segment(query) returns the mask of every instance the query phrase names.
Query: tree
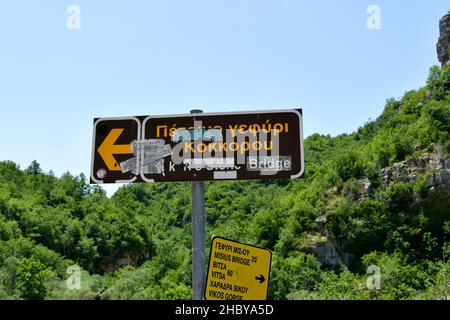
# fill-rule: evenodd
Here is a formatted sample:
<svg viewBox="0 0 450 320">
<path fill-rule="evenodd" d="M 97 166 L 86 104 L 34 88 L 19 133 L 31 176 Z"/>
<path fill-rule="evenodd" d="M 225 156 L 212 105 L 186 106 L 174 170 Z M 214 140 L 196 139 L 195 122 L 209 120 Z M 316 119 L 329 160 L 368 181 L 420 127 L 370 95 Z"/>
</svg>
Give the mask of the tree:
<svg viewBox="0 0 450 320">
<path fill-rule="evenodd" d="M 45 283 L 47 279 L 49 270 L 40 262 L 32 258 L 24 258 L 20 263 L 17 268 L 17 280 L 16 287 L 18 290 L 21 298 L 25 300 L 44 300 L 47 294 Z"/>
<path fill-rule="evenodd" d="M 37 175 L 43 172 L 42 171 L 42 170 L 39 163 L 38 163 L 35 159 L 25 171 L 27 171 L 25 172 L 31 175 Z"/>
<path fill-rule="evenodd" d="M 450 88 L 450 66 L 445 66 L 441 69 L 437 66 L 433 66 L 430 70 L 429 77 L 427 83 L 428 87 L 431 91 L 433 99 L 438 100 L 443 100 L 448 95 Z"/>
<path fill-rule="evenodd" d="M 270 290 L 270 297 L 276 299 L 286 299 L 288 295 L 294 292 L 302 290 L 310 290 L 315 287 L 316 283 L 320 280 L 321 275 L 320 264 L 315 258 L 314 256 L 301 253 L 297 256 L 293 257 L 283 258 L 277 255 L 274 255 L 273 262 L 273 269 L 271 277 Z"/>
</svg>

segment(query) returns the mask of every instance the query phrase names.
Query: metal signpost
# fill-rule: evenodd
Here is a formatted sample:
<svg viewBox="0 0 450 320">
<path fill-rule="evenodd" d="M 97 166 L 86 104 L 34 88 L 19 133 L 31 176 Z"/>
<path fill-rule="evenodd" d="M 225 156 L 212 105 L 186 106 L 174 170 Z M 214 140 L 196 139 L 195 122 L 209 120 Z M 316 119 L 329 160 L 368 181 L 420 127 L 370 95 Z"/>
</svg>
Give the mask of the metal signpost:
<svg viewBox="0 0 450 320">
<path fill-rule="evenodd" d="M 193 299 L 198 301 L 203 299 L 203 293 L 206 273 L 205 264 L 206 263 L 205 256 L 206 224 L 206 219 L 204 207 L 204 181 L 194 181 L 192 184 L 192 255 L 193 253 L 192 263 Z M 199 114 L 203 112 L 200 110 L 192 110 L 190 114 Z"/>
<path fill-rule="evenodd" d="M 116 118 L 100 118 L 94 120 L 91 175 L 91 184 L 191 181 L 192 185 L 193 280 L 193 293 L 195 301 L 203 299 L 206 273 L 205 242 L 204 181 L 234 180 L 295 179 L 304 177 L 303 122 L 302 109 L 289 109 L 254 112 L 218 113 L 204 113 L 200 110 L 193 110 L 191 114 L 162 116 L 143 116 Z M 265 280 L 269 275 L 263 275 Z"/>
</svg>

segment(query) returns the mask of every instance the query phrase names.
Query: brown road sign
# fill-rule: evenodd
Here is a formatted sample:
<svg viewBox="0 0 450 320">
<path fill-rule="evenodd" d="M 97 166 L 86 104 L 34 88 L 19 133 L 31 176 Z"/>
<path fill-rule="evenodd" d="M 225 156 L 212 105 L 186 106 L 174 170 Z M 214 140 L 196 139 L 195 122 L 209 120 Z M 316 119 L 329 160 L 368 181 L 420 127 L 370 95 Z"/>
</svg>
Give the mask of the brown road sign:
<svg viewBox="0 0 450 320">
<path fill-rule="evenodd" d="M 194 181 L 277 179 L 294 179 L 304 177 L 303 127 L 301 110 L 291 109 L 285 110 L 250 112 L 221 113 L 136 117 L 127 118 L 97 119 L 94 125 L 93 161 L 91 179 L 93 183 Z"/>
<path fill-rule="evenodd" d="M 209 267 L 205 290 L 205 300 L 267 300 L 272 256 L 272 252 L 269 250 L 215 236 L 212 241 L 211 247 Z"/>
<path fill-rule="evenodd" d="M 99 184 L 106 183 L 124 183 L 135 182 L 138 178 L 136 175 L 122 172 L 120 164 L 121 163 L 135 157 L 131 142 L 140 140 L 141 134 L 141 120 L 138 118 L 131 117 L 129 118 L 120 118 L 94 119 L 94 132 L 92 156 L 91 182 Z"/>
</svg>

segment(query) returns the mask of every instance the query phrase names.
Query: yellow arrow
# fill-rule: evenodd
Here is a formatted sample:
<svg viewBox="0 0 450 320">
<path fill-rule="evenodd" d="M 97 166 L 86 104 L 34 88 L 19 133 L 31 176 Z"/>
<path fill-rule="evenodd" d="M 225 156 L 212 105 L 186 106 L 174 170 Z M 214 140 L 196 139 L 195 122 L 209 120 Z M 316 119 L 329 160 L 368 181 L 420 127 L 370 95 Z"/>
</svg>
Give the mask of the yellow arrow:
<svg viewBox="0 0 450 320">
<path fill-rule="evenodd" d="M 117 145 L 115 144 L 125 129 L 112 129 L 111 131 L 98 149 L 98 152 L 107 166 L 109 171 L 121 171 L 120 165 L 119 165 L 113 155 L 120 154 L 132 154 L 133 152 L 131 144 L 125 145 Z"/>
</svg>

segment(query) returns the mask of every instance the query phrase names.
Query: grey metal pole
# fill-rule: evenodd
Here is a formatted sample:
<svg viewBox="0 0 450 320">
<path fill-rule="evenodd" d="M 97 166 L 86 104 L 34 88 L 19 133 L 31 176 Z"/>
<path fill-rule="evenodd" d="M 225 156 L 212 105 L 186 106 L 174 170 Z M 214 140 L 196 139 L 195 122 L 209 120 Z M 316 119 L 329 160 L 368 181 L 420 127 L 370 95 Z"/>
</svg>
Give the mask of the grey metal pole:
<svg viewBox="0 0 450 320">
<path fill-rule="evenodd" d="M 206 220 L 204 206 L 204 182 L 200 181 L 201 182 L 192 182 L 192 255 L 192 271 L 193 293 L 193 298 L 196 302 L 204 299 L 203 293 L 204 291 L 206 276 L 206 270 L 205 247 Z M 195 114 L 202 113 L 202 110 L 192 110 L 190 114 Z"/>
</svg>

